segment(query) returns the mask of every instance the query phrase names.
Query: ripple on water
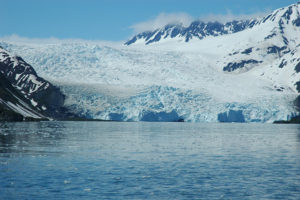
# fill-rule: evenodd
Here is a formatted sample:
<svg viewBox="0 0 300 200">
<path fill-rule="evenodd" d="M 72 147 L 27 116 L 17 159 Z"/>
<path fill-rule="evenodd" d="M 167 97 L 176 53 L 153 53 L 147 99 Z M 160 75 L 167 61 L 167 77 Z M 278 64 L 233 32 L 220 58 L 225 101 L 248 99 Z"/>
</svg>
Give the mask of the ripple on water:
<svg viewBox="0 0 300 200">
<path fill-rule="evenodd" d="M 181 123 L 122 123 L 72 122 L 43 122 L 39 123 L 8 123 L 4 126 L 0 126 L 0 191 L 0 199 L 139 199 L 298 199 L 300 195 L 300 127 L 296 125 L 250 124 L 203 124 Z"/>
</svg>

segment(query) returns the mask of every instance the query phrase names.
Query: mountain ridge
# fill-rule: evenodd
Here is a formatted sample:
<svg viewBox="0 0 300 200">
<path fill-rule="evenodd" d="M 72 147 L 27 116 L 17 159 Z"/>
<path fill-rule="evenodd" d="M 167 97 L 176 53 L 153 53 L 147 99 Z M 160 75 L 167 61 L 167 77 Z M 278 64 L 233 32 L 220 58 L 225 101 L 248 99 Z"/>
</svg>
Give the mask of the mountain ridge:
<svg viewBox="0 0 300 200">
<path fill-rule="evenodd" d="M 197 20 L 193 21 L 190 25 L 186 27 L 181 24 L 168 24 L 163 27 L 156 29 L 153 31 L 146 31 L 139 33 L 135 35 L 130 39 L 123 44 L 127 45 L 131 45 L 137 43 L 144 43 L 145 45 L 154 44 L 160 41 L 165 39 L 169 39 L 180 38 L 181 41 L 188 42 L 194 38 L 201 40 L 205 38 L 210 36 L 214 37 L 229 34 L 236 33 L 268 21 L 268 20 L 275 21 L 278 13 L 286 8 L 288 8 L 286 12 L 281 16 L 288 20 L 289 20 L 293 9 L 293 7 L 298 7 L 300 4 L 299 2 L 284 8 L 280 8 L 276 10 L 271 14 L 267 15 L 266 17 L 254 19 L 255 18 L 244 20 L 234 20 L 223 23 L 217 21 L 213 21 L 205 22 L 201 20 Z M 294 19 L 292 23 L 297 26 L 300 26 L 300 18 L 296 18 L 298 19 Z"/>
<path fill-rule="evenodd" d="M 214 36 L 208 36 L 202 39 L 193 37 L 187 43 L 180 37 L 168 38 L 146 45 L 144 40 L 130 45 L 109 45 L 88 41 L 60 41 L 56 43 L 42 44 L 33 44 L 29 41 L 20 43 L 2 41 L 0 44 L 10 51 L 21 56 L 34 66 L 39 75 L 54 82 L 66 96 L 65 105 L 81 117 L 110 120 L 133 121 L 153 120 L 162 121 L 215 122 L 221 121 L 230 122 L 272 122 L 278 120 L 287 120 L 300 113 L 295 106 L 300 101 L 295 101 L 300 91 L 300 29 L 298 25 L 299 13 L 299 3 L 275 11 L 263 18 L 256 21 L 252 27 L 233 33 Z"/>
<path fill-rule="evenodd" d="M 126 45 L 130 45 L 135 43 L 139 40 L 144 40 L 146 46 L 147 45 L 153 43 L 158 42 L 162 39 L 171 38 L 181 37 L 185 42 L 189 42 L 193 38 L 197 38 L 201 40 L 202 39 L 209 36 L 218 36 L 238 32 L 243 30 L 254 25 L 256 21 L 254 20 L 248 20 L 238 21 L 236 20 L 223 24 L 219 22 L 208 22 L 206 23 L 200 20 L 196 20 L 191 23 L 190 26 L 186 27 L 176 24 L 169 24 L 163 27 L 164 28 L 157 29 L 153 31 L 146 31 L 138 34 L 134 36 L 124 44 Z"/>
<path fill-rule="evenodd" d="M 68 115 L 67 112 L 63 106 L 65 97 L 58 88 L 39 76 L 37 74 L 33 67 L 26 62 L 19 56 L 12 55 L 12 54 L 0 47 L 0 76 L 1 88 L 0 103 L 5 116 L 7 112 L 13 118 L 19 121 L 21 115 L 25 120 L 32 119 L 38 120 L 63 118 Z"/>
<path fill-rule="evenodd" d="M 1 72 L 0 75 L 0 121 L 20 121 L 32 119 L 44 119 L 47 117 L 40 113 L 33 107 L 28 99 L 24 98 L 24 96 L 11 85 L 11 84 L 5 77 Z"/>
</svg>

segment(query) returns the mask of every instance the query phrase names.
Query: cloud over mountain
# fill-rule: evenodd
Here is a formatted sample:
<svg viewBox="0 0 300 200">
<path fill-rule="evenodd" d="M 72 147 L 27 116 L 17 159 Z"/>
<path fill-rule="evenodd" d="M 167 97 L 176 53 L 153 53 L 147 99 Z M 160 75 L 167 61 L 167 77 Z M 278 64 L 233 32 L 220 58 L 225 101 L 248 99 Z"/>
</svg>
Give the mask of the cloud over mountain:
<svg viewBox="0 0 300 200">
<path fill-rule="evenodd" d="M 142 22 L 132 25 L 131 27 L 134 31 L 135 32 L 139 32 L 155 30 L 155 29 L 160 28 L 168 24 L 181 24 L 184 26 L 188 26 L 194 19 L 193 17 L 183 12 L 178 12 L 180 13 L 161 13 L 157 16 L 147 21 Z"/>
<path fill-rule="evenodd" d="M 193 21 L 198 20 L 205 22 L 213 22 L 217 21 L 221 23 L 224 23 L 235 20 L 243 20 L 263 17 L 264 16 L 271 11 L 260 11 L 255 13 L 247 14 L 235 14 L 231 12 L 233 11 L 228 10 L 226 14 L 210 14 L 198 17 L 194 17 L 184 12 L 170 13 L 161 13 L 155 17 L 146 21 L 140 22 L 129 27 L 135 31 L 133 32 L 137 33 L 147 31 L 152 31 L 165 26 L 165 25 L 172 24 L 179 24 L 185 27 L 189 26 Z"/>
</svg>

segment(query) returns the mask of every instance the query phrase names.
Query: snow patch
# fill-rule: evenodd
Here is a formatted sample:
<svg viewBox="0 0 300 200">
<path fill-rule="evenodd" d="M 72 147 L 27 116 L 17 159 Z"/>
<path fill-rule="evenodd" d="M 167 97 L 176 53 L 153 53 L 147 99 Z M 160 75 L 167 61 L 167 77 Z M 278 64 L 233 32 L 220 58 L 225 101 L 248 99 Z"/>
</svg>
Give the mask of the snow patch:
<svg viewBox="0 0 300 200">
<path fill-rule="evenodd" d="M 68 41 L 60 40 L 55 42 L 39 44 L 30 41 L 16 42 L 0 42 L 1 46 L 9 46 L 11 51 L 21 56 L 35 67 L 38 74 L 60 86 L 67 98 L 66 105 L 80 114 L 87 117 L 103 119 L 119 119 L 127 121 L 137 121 L 142 120 L 146 113 L 151 113 L 153 119 L 168 115 L 182 117 L 185 121 L 198 122 L 218 122 L 218 114 L 233 111 L 242 111 L 245 122 L 271 122 L 275 120 L 287 119 L 296 112 L 293 105 L 293 101 L 299 94 L 295 85 L 300 79 L 300 73 L 295 73 L 295 66 L 299 63 L 300 51 L 300 29 L 288 20 L 296 20 L 299 5 L 296 10 L 294 6 L 291 15 L 279 23 L 288 8 L 280 9 L 258 22 L 252 27 L 239 32 L 215 37 L 211 36 L 201 40 L 193 38 L 186 43 L 182 37 L 166 38 L 158 42 L 145 45 L 145 40 L 137 42 L 135 46 L 112 45 L 88 41 Z M 240 68 L 225 73 L 223 70 L 229 63 Z M 280 52 L 270 53 L 269 48 L 275 46 L 280 47 Z M 25 77 L 21 79 L 27 79 L 39 86 L 39 82 L 33 77 Z M 239 65 L 243 61 L 250 62 Z M 285 66 L 281 66 L 284 59 Z M 33 92 L 38 88 L 32 88 Z"/>
<path fill-rule="evenodd" d="M 33 106 L 35 107 L 39 104 L 37 102 L 32 99 L 30 101 Z"/>
</svg>

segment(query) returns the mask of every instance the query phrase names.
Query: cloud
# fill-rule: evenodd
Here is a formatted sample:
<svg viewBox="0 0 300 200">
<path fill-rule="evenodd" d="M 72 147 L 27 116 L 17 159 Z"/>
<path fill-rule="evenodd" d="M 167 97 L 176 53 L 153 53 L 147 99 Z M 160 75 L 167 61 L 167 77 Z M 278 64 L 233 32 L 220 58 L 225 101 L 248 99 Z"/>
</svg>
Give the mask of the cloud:
<svg viewBox="0 0 300 200">
<path fill-rule="evenodd" d="M 2 36 L 1 35 L 0 40 L 7 42 L 11 42 L 26 43 L 38 43 L 36 44 L 42 43 L 40 44 L 47 43 L 57 43 L 61 41 L 62 40 L 54 37 L 46 38 L 33 38 L 23 37 L 16 34 L 12 34 L 10 35 Z"/>
<path fill-rule="evenodd" d="M 44 38 L 32 38 L 20 36 L 16 34 L 11 34 L 13 35 L 1 36 L 0 37 L 0 43 L 3 42 L 15 43 L 22 44 L 22 43 L 27 44 L 39 44 L 37 45 L 44 44 L 53 44 L 72 43 L 76 43 L 95 44 L 111 46 L 116 46 L 120 45 L 124 43 L 124 41 L 115 41 L 95 40 L 91 40 L 76 38 L 58 38 L 54 37 Z M 1 43 L 0 45 L 1 47 Z"/>
<path fill-rule="evenodd" d="M 163 27 L 168 24 L 180 24 L 186 27 L 189 26 L 192 21 L 199 20 L 206 22 L 213 22 L 217 21 L 221 23 L 224 23 L 235 20 L 243 20 L 263 17 L 270 13 L 270 10 L 262 12 L 258 12 L 250 14 L 233 14 L 230 10 L 225 14 L 210 14 L 196 18 L 193 17 L 188 14 L 183 12 L 175 13 L 162 13 L 155 17 L 147 21 L 141 22 L 130 26 L 130 28 L 132 28 L 135 33 L 138 33 L 146 31 L 152 31 Z"/>
<path fill-rule="evenodd" d="M 130 28 L 132 28 L 136 33 L 146 31 L 150 31 L 163 27 L 168 24 L 181 24 L 184 26 L 188 26 L 194 19 L 194 18 L 187 14 L 182 12 L 178 13 L 162 13 L 160 14 L 154 18 L 147 21 L 138 23 L 131 26 Z"/>
</svg>

